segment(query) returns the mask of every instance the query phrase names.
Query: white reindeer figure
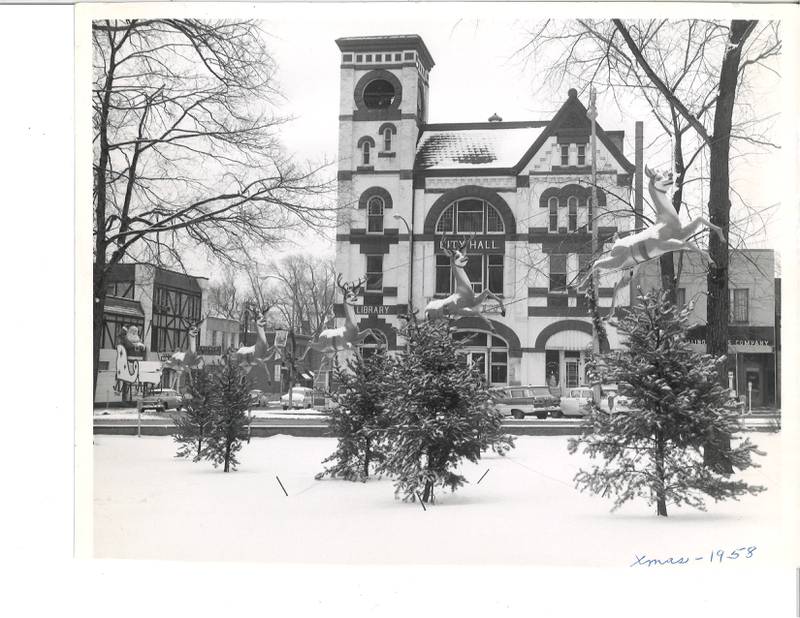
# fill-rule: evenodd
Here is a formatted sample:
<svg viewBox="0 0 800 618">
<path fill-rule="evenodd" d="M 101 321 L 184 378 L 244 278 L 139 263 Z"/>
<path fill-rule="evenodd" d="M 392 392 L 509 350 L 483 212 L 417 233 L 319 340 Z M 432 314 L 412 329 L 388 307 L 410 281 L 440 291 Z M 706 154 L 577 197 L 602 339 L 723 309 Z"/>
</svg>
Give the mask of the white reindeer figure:
<svg viewBox="0 0 800 618">
<path fill-rule="evenodd" d="M 203 366 L 203 359 L 197 352 L 196 342 L 200 327 L 205 318 L 195 322 L 188 322 L 188 349 L 176 352 L 163 364 L 163 368 L 173 369 L 175 374 L 171 382 L 171 388 L 177 390 L 181 374 L 187 369 L 191 369 L 198 368 Z"/>
<path fill-rule="evenodd" d="M 505 308 L 501 298 L 486 287 L 482 292 L 476 295 L 465 270 L 468 260 L 465 249 L 472 238 L 459 242 L 457 248 L 454 252 L 445 246 L 446 236 L 443 236 L 441 241 L 445 254 L 450 258 L 451 270 L 455 275 L 456 285 L 455 292 L 446 298 L 431 300 L 425 308 L 424 313 L 425 317 L 430 320 L 443 319 L 452 315 L 466 317 L 476 317 L 486 322 L 491 331 L 495 331 L 492 323 L 481 313 L 479 308 L 486 298 L 492 298 L 498 302 L 501 316 L 505 316 Z"/>
<path fill-rule="evenodd" d="M 234 353 L 239 366 L 245 373 L 249 373 L 254 366 L 260 365 L 266 368 L 266 363 L 270 360 L 275 357 L 277 350 L 275 346 L 270 347 L 267 342 L 266 337 L 266 320 L 267 310 L 261 309 L 258 313 L 259 316 L 256 321 L 257 339 L 254 345 L 241 347 Z M 251 311 L 255 314 L 257 309 L 248 307 L 245 311 Z"/>
<path fill-rule="evenodd" d="M 373 329 L 358 330 L 354 308 L 358 300 L 358 295 L 367 278 L 362 278 L 355 282 L 342 282 L 342 277 L 339 273 L 336 280 L 337 285 L 343 293 L 343 301 L 345 312 L 345 323 L 342 327 L 326 329 L 320 332 L 316 340 L 310 342 L 303 357 L 312 349 L 321 353 L 327 357 L 334 356 L 338 351 L 354 349 L 370 335 L 381 340 L 386 341 L 385 337 Z"/>
<path fill-rule="evenodd" d="M 682 227 L 678 214 L 672 204 L 669 193 L 674 181 L 672 171 L 662 174 L 645 166 L 645 171 L 649 179 L 649 190 L 656 213 L 656 219 L 654 224 L 637 233 L 621 238 L 616 238 L 609 252 L 603 257 L 595 261 L 582 281 L 578 284 L 579 288 L 584 286 L 595 270 L 611 270 L 632 269 L 614 287 L 613 298 L 615 303 L 617 291 L 630 281 L 639 265 L 672 251 L 687 250 L 701 254 L 713 265 L 713 261 L 707 252 L 687 240 L 704 227 L 715 232 L 722 242 L 726 242 L 721 228 L 711 223 L 705 217 L 698 217 Z M 612 316 L 614 307 L 612 302 Z"/>
</svg>

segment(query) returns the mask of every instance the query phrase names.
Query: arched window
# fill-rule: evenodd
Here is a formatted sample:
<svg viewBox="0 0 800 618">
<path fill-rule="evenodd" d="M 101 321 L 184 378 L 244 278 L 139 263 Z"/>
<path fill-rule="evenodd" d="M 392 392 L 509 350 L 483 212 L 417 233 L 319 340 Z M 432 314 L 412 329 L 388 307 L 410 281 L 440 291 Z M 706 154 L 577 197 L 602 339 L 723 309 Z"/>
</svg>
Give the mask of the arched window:
<svg viewBox="0 0 800 618">
<path fill-rule="evenodd" d="M 568 212 L 568 230 L 573 232 L 577 230 L 577 210 L 578 202 L 577 197 L 573 196 L 569 196 L 567 200 Z"/>
<path fill-rule="evenodd" d="M 548 202 L 549 214 L 549 231 L 554 232 L 558 232 L 558 198 L 554 196 L 549 198 Z"/>
<path fill-rule="evenodd" d="M 372 196 L 367 203 L 367 212 L 368 224 L 367 231 L 371 233 L 379 233 L 383 232 L 383 225 L 384 203 L 383 199 L 378 196 Z"/>
<path fill-rule="evenodd" d="M 370 164 L 370 150 L 371 146 L 368 141 L 364 141 L 362 145 L 362 164 L 366 166 Z"/>
<path fill-rule="evenodd" d="M 435 228 L 437 233 L 454 233 L 458 234 L 473 233 L 479 234 L 494 233 L 504 233 L 505 229 L 501 215 L 494 206 L 481 199 L 468 198 L 457 201 L 447 207 L 440 215 Z"/>
<path fill-rule="evenodd" d="M 384 147 L 384 151 L 388 152 L 392 150 L 392 132 L 391 128 L 386 127 L 383 132 Z"/>
</svg>

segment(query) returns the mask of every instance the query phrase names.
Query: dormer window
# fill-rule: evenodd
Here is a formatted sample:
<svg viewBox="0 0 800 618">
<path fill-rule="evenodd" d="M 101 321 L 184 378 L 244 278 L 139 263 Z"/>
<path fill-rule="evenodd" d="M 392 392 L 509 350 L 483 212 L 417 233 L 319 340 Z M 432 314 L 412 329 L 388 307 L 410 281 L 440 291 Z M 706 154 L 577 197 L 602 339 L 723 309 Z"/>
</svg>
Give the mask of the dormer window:
<svg viewBox="0 0 800 618">
<path fill-rule="evenodd" d="M 565 166 L 565 167 L 569 165 L 569 144 L 562 144 L 560 148 L 560 154 L 561 166 Z"/>
<path fill-rule="evenodd" d="M 578 161 L 577 162 L 580 167 L 586 165 L 586 145 L 577 145 L 577 157 Z"/>
<path fill-rule="evenodd" d="M 362 165 L 370 165 L 370 144 L 367 140 L 362 145 Z"/>
<path fill-rule="evenodd" d="M 388 127 L 384 129 L 383 133 L 384 147 L 384 151 L 388 152 L 392 150 L 392 129 Z"/>
</svg>

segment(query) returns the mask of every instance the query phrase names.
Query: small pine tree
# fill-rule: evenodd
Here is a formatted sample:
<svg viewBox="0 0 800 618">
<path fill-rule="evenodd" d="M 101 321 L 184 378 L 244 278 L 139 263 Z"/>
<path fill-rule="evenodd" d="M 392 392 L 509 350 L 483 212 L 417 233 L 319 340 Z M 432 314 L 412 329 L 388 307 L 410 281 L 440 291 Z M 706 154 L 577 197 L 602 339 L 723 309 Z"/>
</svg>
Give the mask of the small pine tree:
<svg viewBox="0 0 800 618">
<path fill-rule="evenodd" d="M 227 363 L 214 379 L 217 396 L 216 410 L 207 440 L 206 458 L 210 460 L 216 469 L 219 464 L 224 464 L 224 472 L 235 470 L 239 463 L 236 455 L 242 447 L 242 443 L 248 436 L 250 400 L 247 384 L 240 369 L 232 363 Z"/>
<path fill-rule="evenodd" d="M 321 463 L 330 465 L 315 478 L 320 479 L 326 475 L 352 480 L 366 481 L 369 476 L 370 464 L 380 464 L 384 459 L 384 448 L 386 419 L 384 405 L 391 359 L 384 353 L 377 353 L 365 360 L 358 353 L 343 366 L 336 360 L 332 379 L 337 386 L 330 394 L 337 406 L 329 411 L 329 429 L 338 439 L 337 449 Z"/>
<path fill-rule="evenodd" d="M 412 317 L 401 332 L 408 342 L 407 352 L 394 362 L 388 385 L 386 406 L 387 420 L 386 434 L 389 450 L 380 469 L 395 477 L 395 495 L 414 502 L 416 496 L 425 503 L 433 501 L 435 486 L 449 487 L 453 492 L 467 480 L 455 471 L 463 459 L 476 463 L 485 449 L 492 448 L 502 455 L 513 447 L 513 439 L 501 432 L 502 417 L 493 404 L 483 377 L 467 365 L 452 337 L 451 329 L 446 322 L 418 322 Z"/>
<path fill-rule="evenodd" d="M 658 516 L 667 516 L 667 503 L 684 504 L 705 510 L 704 495 L 717 501 L 763 491 L 764 487 L 750 485 L 704 466 L 702 448 L 712 436 L 737 434 L 742 429 L 738 414 L 728 407 L 728 392 L 718 383 L 718 371 L 724 359 L 694 352 L 686 341 L 686 325 L 692 307 L 677 308 L 669 302 L 665 291 L 639 295 L 638 301 L 618 323 L 624 348 L 594 359 L 590 370 L 601 372 L 603 381 L 617 383 L 621 394 L 629 399 L 628 407 L 608 414 L 596 409 L 585 424 L 580 438 L 570 440 L 569 451 L 573 454 L 581 449 L 592 458 L 601 456 L 606 463 L 578 472 L 574 480 L 578 489 L 615 497 L 613 510 L 639 496 L 656 503 Z M 753 453 L 762 454 L 747 438 L 734 447 L 715 444 L 720 454 L 734 468 L 741 470 L 757 465 L 750 459 Z"/>
<path fill-rule="evenodd" d="M 205 456 L 206 441 L 216 410 L 216 402 L 215 381 L 209 367 L 191 370 L 184 406 L 184 413 L 176 417 L 175 422 L 176 429 L 173 438 L 180 445 L 175 456 L 189 458 L 196 462 Z"/>
</svg>

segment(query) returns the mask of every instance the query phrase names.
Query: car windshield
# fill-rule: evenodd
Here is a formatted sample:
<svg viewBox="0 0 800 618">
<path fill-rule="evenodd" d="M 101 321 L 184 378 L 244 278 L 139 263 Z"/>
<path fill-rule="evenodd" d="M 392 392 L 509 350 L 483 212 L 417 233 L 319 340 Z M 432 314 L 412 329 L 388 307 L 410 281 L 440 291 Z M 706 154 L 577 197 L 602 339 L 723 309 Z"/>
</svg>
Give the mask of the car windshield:
<svg viewBox="0 0 800 618">
<path fill-rule="evenodd" d="M 549 388 L 545 387 L 533 387 L 528 389 L 533 397 L 550 397 L 551 395 Z"/>
</svg>

